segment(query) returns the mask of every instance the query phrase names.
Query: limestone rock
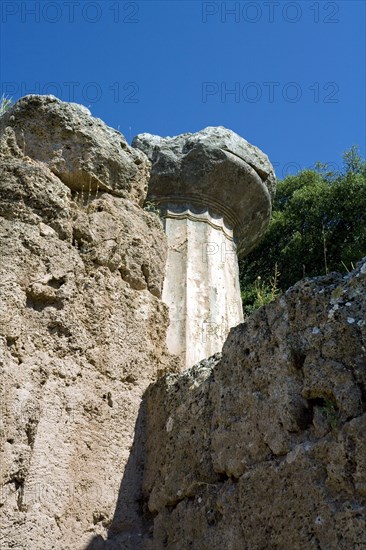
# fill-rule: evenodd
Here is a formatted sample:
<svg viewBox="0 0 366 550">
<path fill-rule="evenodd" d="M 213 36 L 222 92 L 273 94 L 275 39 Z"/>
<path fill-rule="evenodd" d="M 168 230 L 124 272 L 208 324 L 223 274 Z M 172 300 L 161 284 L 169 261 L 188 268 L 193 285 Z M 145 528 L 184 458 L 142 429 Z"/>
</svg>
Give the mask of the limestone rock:
<svg viewBox="0 0 366 550">
<path fill-rule="evenodd" d="M 244 323 L 231 330 L 222 352 L 179 374 L 178 359 L 169 355 L 165 346 L 168 312 L 161 298 L 167 245 L 160 219 L 139 207 L 145 196 L 149 165 L 144 153 L 129 148 L 121 135 L 91 117 L 86 109 L 51 97 L 27 96 L 0 118 L 0 547 L 24 550 L 157 550 L 254 549 L 363 549 L 366 545 L 366 348 L 366 260 L 348 275 L 332 274 L 298 283 L 275 302 L 259 310 Z M 247 219 L 237 226 L 237 236 L 254 226 L 250 248 L 266 223 L 274 175 L 267 158 L 230 132 L 220 128 L 170 139 L 140 136 L 134 141 L 153 161 L 152 192 L 168 183 L 177 200 L 181 181 L 191 187 L 192 197 L 209 190 L 210 180 L 224 204 L 231 189 Z M 229 196 L 230 209 L 236 208 Z"/>
<path fill-rule="evenodd" d="M 231 330 L 220 357 L 205 361 L 180 375 L 167 375 L 148 390 L 147 405 L 147 454 L 144 473 L 144 493 L 151 520 L 151 540 L 144 548 L 177 550 L 183 548 L 197 550 L 229 548 L 233 550 L 278 548 L 309 549 L 360 549 L 366 546 L 366 349 L 366 258 L 355 271 L 345 276 L 335 274 L 299 282 L 276 301 L 255 312 L 246 322 Z"/>
<path fill-rule="evenodd" d="M 49 98 L 28 97 L 18 103 L 7 117 L 1 118 L 0 155 L 0 472 L 0 547 L 20 550 L 85 549 L 93 535 L 106 535 L 114 517 L 120 484 L 125 469 L 138 480 L 142 470 L 141 456 L 127 466 L 142 394 L 151 381 L 173 364 L 165 348 L 165 334 L 168 321 L 167 307 L 160 300 L 165 261 L 166 244 L 162 225 L 156 216 L 141 209 L 135 201 L 144 195 L 146 160 L 137 165 L 134 160 L 143 158 L 143 153 L 121 149 L 123 138 L 89 116 L 84 109 Z M 102 191 L 82 197 L 70 183 L 81 166 L 84 162 L 85 174 L 92 172 L 112 190 L 112 194 Z M 124 499 L 119 511 L 127 533 L 132 524 L 138 529 L 140 495 L 132 484 L 124 489 Z M 22 127 L 25 135 L 25 154 L 19 141 Z M 60 172 L 53 162 L 52 149 L 60 160 Z M 128 195 L 132 200 L 114 195 Z M 84 126 L 89 119 L 90 129 Z"/>
<path fill-rule="evenodd" d="M 276 180 L 273 168 L 265 154 L 232 131 L 222 127 L 208 127 L 198 133 L 164 138 L 149 134 L 140 134 L 134 138 L 132 145 L 146 153 L 152 163 L 148 200 L 162 204 L 162 196 L 167 206 L 181 200 L 183 208 L 194 205 L 199 209 L 203 205 L 208 205 L 212 213 L 224 217 L 225 222 L 233 229 L 238 243 L 238 253 L 243 256 L 251 251 L 262 237 L 268 225 L 271 209 L 271 197 L 274 192 Z"/>
<path fill-rule="evenodd" d="M 63 102 L 53 96 L 28 95 L 19 100 L 0 120 L 0 134 L 7 126 L 13 129 L 17 146 L 22 150 L 23 154 L 43 163 L 64 183 L 73 190 L 82 190 L 85 195 L 98 189 L 119 196 L 130 199 L 142 204 L 147 191 L 147 181 L 149 174 L 149 162 L 141 152 L 129 146 L 123 136 L 117 131 L 107 126 L 99 119 L 93 118 L 89 110 L 81 105 Z"/>
</svg>

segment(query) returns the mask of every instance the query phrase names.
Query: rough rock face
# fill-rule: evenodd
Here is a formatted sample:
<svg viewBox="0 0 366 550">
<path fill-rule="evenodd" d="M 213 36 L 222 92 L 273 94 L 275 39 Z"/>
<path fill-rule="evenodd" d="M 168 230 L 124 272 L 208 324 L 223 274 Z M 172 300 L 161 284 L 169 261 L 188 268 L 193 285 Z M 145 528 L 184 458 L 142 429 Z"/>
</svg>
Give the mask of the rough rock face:
<svg viewBox="0 0 366 550">
<path fill-rule="evenodd" d="M 168 208 L 182 202 L 182 209 L 195 207 L 199 210 L 203 206 L 216 216 L 223 216 L 226 224 L 233 229 L 239 255 L 248 254 L 261 239 L 268 225 L 271 211 L 271 197 L 274 192 L 276 180 L 273 168 L 267 156 L 260 150 L 232 131 L 222 127 L 208 127 L 196 133 L 164 138 L 146 133 L 135 136 L 132 145 L 145 153 L 152 162 L 148 199 Z"/>
<path fill-rule="evenodd" d="M 19 147 L 24 154 L 47 165 L 51 172 L 70 188 L 76 190 L 83 190 L 85 194 L 98 190 L 110 192 L 117 196 L 131 199 L 142 204 L 145 198 L 149 173 L 149 161 L 139 150 L 129 147 L 123 136 L 117 131 L 107 126 L 99 119 L 93 118 L 87 108 L 81 105 L 62 102 L 53 96 L 28 95 L 21 99 L 0 119 L 0 131 L 7 127 L 13 129 Z"/>
<path fill-rule="evenodd" d="M 167 307 L 160 301 L 167 243 L 159 219 L 139 207 L 144 198 L 150 163 L 142 152 L 131 150 L 121 135 L 90 116 L 85 108 L 64 103 L 52 97 L 27 96 L 0 119 L 0 544 L 3 549 L 32 550 L 158 550 L 163 549 L 298 550 L 363 550 L 366 546 L 366 260 L 347 276 L 336 274 L 300 282 L 275 302 L 256 312 L 248 321 L 231 330 L 222 352 L 181 374 L 168 374 L 145 391 L 158 376 L 180 367 L 166 351 Z M 271 188 L 271 175 L 265 160 L 257 162 L 233 140 L 217 147 L 215 132 L 207 128 L 208 138 L 187 137 L 183 156 L 180 142 L 171 157 L 158 147 L 147 151 L 154 163 L 167 163 L 167 182 L 171 163 L 179 162 L 189 181 L 187 157 L 205 159 L 211 145 L 219 149 L 217 167 L 236 156 L 239 170 L 254 175 L 254 180 Z"/>
<path fill-rule="evenodd" d="M 353 272 L 345 276 L 336 274 L 300 282 L 275 302 L 260 309 L 246 322 L 231 330 L 221 355 L 201 363 L 180 375 L 167 375 L 153 386 L 147 393 L 147 457 L 144 476 L 144 493 L 151 524 L 150 549 L 197 550 L 229 548 L 233 550 L 297 549 L 302 550 L 319 549 L 360 550 L 366 547 L 366 264 L 366 260 Z"/>
<path fill-rule="evenodd" d="M 166 306 L 160 301 L 166 249 L 163 227 L 157 217 L 142 210 L 138 204 L 143 199 L 149 163 L 142 153 L 130 149 L 122 136 L 87 114 L 83 107 L 63 103 L 54 98 L 30 96 L 23 99 L 1 120 L 0 165 L 0 382 L 1 404 L 0 429 L 0 547 L 21 550 L 84 549 L 95 534 L 105 534 L 117 522 L 121 536 L 139 528 L 139 508 L 136 484 L 122 485 L 120 492 L 124 497 L 116 509 L 121 480 L 127 467 L 132 480 L 141 476 L 141 457 L 135 454 L 133 465 L 127 465 L 142 394 L 150 382 L 172 364 L 164 344 L 168 318 Z M 83 186 L 88 177 L 100 186 L 85 193 L 73 191 Z"/>
</svg>

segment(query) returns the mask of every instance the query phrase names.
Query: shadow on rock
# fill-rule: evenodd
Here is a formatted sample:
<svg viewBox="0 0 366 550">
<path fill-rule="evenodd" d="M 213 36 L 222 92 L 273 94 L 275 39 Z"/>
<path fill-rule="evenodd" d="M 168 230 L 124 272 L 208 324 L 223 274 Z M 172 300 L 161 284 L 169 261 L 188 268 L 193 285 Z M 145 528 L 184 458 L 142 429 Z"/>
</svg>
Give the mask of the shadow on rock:
<svg viewBox="0 0 366 550">
<path fill-rule="evenodd" d="M 134 441 L 121 483 L 113 519 L 108 530 L 108 537 L 105 541 L 101 535 L 93 537 L 85 550 L 141 550 L 147 547 L 150 529 L 152 525 L 148 515 L 142 491 L 146 436 L 146 402 L 143 397 L 135 426 Z"/>
</svg>

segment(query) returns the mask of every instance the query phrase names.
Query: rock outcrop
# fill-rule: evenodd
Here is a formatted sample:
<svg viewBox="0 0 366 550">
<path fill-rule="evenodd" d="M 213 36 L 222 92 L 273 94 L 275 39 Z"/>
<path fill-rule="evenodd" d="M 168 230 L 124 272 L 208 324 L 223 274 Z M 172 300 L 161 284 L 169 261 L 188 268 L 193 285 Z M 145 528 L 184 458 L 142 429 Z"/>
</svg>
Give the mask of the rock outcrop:
<svg viewBox="0 0 366 550">
<path fill-rule="evenodd" d="M 20 100 L 1 118 L 0 129 L 2 133 L 6 127 L 11 128 L 17 143 L 24 155 L 43 163 L 70 189 L 81 190 L 86 194 L 97 190 L 108 192 L 114 195 L 133 200 L 141 205 L 145 199 L 150 171 L 150 165 L 145 155 L 135 148 L 129 147 L 123 136 L 117 131 L 107 126 L 99 119 L 93 118 L 87 108 L 78 104 L 61 102 L 54 96 L 29 95 Z"/>
<path fill-rule="evenodd" d="M 161 299 L 167 244 L 160 219 L 142 208 L 151 164 L 143 152 L 130 148 L 121 134 L 105 126 L 81 106 L 64 103 L 51 96 L 26 96 L 0 119 L 0 546 L 6 550 L 188 550 L 311 550 L 363 550 L 366 546 L 366 260 L 348 275 L 333 274 L 300 282 L 275 301 L 254 313 L 246 322 L 231 330 L 221 353 L 207 359 L 180 375 L 179 359 L 170 355 L 165 346 L 169 312 Z M 199 139 L 186 137 L 184 152 L 179 141 L 176 153 L 167 155 L 160 137 L 150 152 L 143 136 L 138 138 L 155 165 L 152 175 L 166 170 L 168 181 L 172 162 L 181 176 L 192 182 L 186 169 L 192 159 L 210 157 L 213 177 L 228 160 L 237 164 L 232 174 L 250 173 L 269 200 L 273 179 L 269 163 L 254 149 L 243 147 L 230 134 L 224 139 L 208 128 Z M 203 184 L 209 185 L 208 173 L 202 170 Z"/>
<path fill-rule="evenodd" d="M 151 521 L 150 548 L 206 550 L 211 549 L 250 550 L 283 549 L 360 550 L 366 547 L 366 260 L 355 271 L 345 276 L 334 274 L 298 283 L 279 299 L 255 312 L 246 322 L 232 329 L 220 355 L 206 360 L 180 375 L 169 374 L 152 386 L 147 395 L 147 454 L 144 477 L 144 494 Z"/>
<path fill-rule="evenodd" d="M 158 217 L 139 207 L 145 196 L 149 162 L 144 154 L 129 147 L 122 135 L 95 119 L 81 106 L 64 103 L 53 97 L 27 96 L 1 118 L 0 164 L 0 391 L 1 397 L 0 454 L 0 547 L 20 550 L 83 549 L 95 534 L 105 535 L 113 523 L 121 480 L 127 466 L 133 479 L 141 476 L 141 457 L 135 454 L 133 466 L 127 464 L 142 395 L 148 384 L 173 364 L 165 348 L 165 334 L 168 321 L 167 307 L 160 301 L 166 253 L 165 235 Z M 124 500 L 118 511 L 119 531 L 131 533 L 132 526 L 138 530 L 138 498 L 136 483 L 121 488 Z"/>
</svg>

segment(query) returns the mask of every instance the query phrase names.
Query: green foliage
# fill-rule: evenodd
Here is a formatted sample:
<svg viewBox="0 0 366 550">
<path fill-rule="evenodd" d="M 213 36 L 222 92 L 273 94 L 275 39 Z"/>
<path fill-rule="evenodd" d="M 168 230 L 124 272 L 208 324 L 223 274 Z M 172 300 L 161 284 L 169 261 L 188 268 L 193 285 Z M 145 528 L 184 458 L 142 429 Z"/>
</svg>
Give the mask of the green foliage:
<svg viewBox="0 0 366 550">
<path fill-rule="evenodd" d="M 276 263 L 274 274 L 270 279 L 268 283 L 262 280 L 260 275 L 248 289 L 244 289 L 241 294 L 244 306 L 244 315 L 250 315 L 255 310 L 272 301 L 279 295 L 280 291 L 278 287 L 279 272 Z"/>
<path fill-rule="evenodd" d="M 324 405 L 320 409 L 323 415 L 333 430 L 337 427 L 339 423 L 339 419 L 338 410 L 334 401 L 330 400 L 331 399 L 326 399 Z"/>
<path fill-rule="evenodd" d="M 346 172 L 361 173 L 365 174 L 365 169 L 366 167 L 364 159 L 363 160 L 359 153 L 359 148 L 356 146 L 352 146 L 350 150 L 345 152 L 343 156 L 343 159 L 346 170 Z"/>
<path fill-rule="evenodd" d="M 9 110 L 13 103 L 11 99 L 7 97 L 3 94 L 1 98 L 0 99 L 0 116 L 2 116 L 5 112 Z"/>
<path fill-rule="evenodd" d="M 143 208 L 145 211 L 156 214 L 160 218 L 162 219 L 162 213 L 158 206 L 155 203 L 151 201 L 146 201 Z"/>
<path fill-rule="evenodd" d="M 254 251 L 240 262 L 240 277 L 243 293 L 244 309 L 248 312 L 258 307 L 258 295 L 256 287 L 259 275 L 264 286 L 269 285 L 276 266 L 281 275 L 278 277 L 278 288 L 285 290 L 303 277 L 322 275 L 329 272 L 350 270 L 356 262 L 366 255 L 366 161 L 359 156 L 356 146 L 344 154 L 344 170 L 338 173 L 327 171 L 327 166 L 317 163 L 315 170 L 304 170 L 294 176 L 289 176 L 278 183 L 271 223 L 263 241 Z"/>
</svg>

